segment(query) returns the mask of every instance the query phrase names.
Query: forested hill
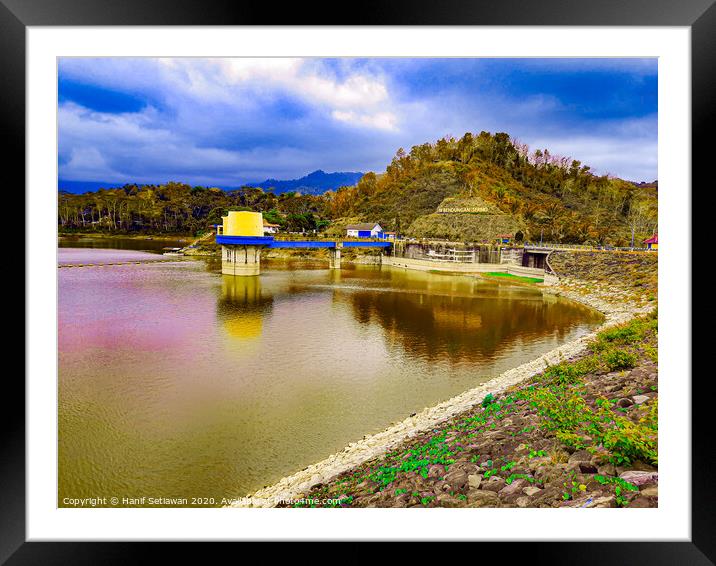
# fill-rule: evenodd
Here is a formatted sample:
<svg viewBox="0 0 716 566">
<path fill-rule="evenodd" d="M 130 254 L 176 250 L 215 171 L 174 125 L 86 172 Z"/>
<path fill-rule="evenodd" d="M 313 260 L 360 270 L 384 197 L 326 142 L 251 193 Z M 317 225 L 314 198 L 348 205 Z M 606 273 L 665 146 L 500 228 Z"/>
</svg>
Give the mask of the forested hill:
<svg viewBox="0 0 716 566">
<path fill-rule="evenodd" d="M 299 179 L 285 180 L 268 179 L 260 183 L 249 183 L 245 186 L 254 187 L 260 187 L 264 189 L 271 189 L 278 194 L 293 191 L 299 192 L 303 194 L 322 194 L 329 190 L 337 189 L 344 186 L 351 186 L 356 184 L 364 174 L 360 172 L 341 172 L 327 173 L 321 170 L 317 170 Z"/>
<path fill-rule="evenodd" d="M 570 158 L 553 155 L 543 148 L 532 151 L 504 133 L 492 134 L 482 132 L 415 146 L 408 153 L 400 148 L 383 174 L 365 173 L 356 184 L 318 195 L 271 191 L 248 187 L 230 191 L 173 183 L 145 186 L 132 185 L 78 195 L 60 193 L 58 221 L 62 230 L 136 232 L 198 232 L 219 221 L 228 209 L 241 209 L 262 211 L 266 219 L 290 231 L 327 230 L 334 234 L 341 233 L 346 224 L 361 221 L 379 222 L 385 229 L 416 237 L 444 238 L 462 241 L 488 241 L 508 232 L 519 238 L 556 242 L 628 245 L 633 232 L 636 244 L 656 231 L 658 183 L 636 183 L 592 173 L 588 166 Z"/>
<path fill-rule="evenodd" d="M 477 199 L 500 211 L 503 221 L 494 225 L 512 225 L 527 239 L 544 239 L 552 242 L 628 244 L 633 230 L 637 242 L 656 231 L 658 183 L 637 184 L 612 177 L 593 174 L 588 166 L 570 158 L 551 154 L 547 149 L 531 150 L 506 134 L 481 132 L 478 136 L 468 133 L 459 139 L 447 138 L 413 147 L 408 153 L 400 148 L 383 175 L 366 174 L 355 188 L 343 188 L 332 199 L 333 218 L 347 217 L 380 222 L 383 227 L 418 237 L 442 237 L 465 240 L 481 240 L 486 234 L 479 230 L 481 214 L 464 213 L 448 214 L 436 212 L 445 198 L 457 198 L 469 201 Z M 496 220 L 499 216 L 492 213 L 481 215 L 486 219 Z"/>
</svg>

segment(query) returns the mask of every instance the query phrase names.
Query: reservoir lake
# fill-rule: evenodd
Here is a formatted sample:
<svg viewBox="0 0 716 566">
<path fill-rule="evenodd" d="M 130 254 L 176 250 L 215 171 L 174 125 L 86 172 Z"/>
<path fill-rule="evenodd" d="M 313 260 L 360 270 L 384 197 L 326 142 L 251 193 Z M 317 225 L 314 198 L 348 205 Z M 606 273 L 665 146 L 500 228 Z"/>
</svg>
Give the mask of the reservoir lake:
<svg viewBox="0 0 716 566">
<path fill-rule="evenodd" d="M 58 268 L 59 297 L 58 454 L 58 506 L 67 498 L 100 497 L 177 499 L 177 505 L 220 506 L 223 498 L 241 497 L 343 449 L 348 444 L 475 386 L 596 328 L 604 317 L 585 306 L 544 293 L 537 287 L 465 276 L 403 270 L 377 265 L 343 265 L 343 269 L 330 271 L 324 261 L 263 261 L 260 277 L 222 276 L 220 262 L 213 258 L 181 258 L 157 264 L 158 250 L 172 243 L 115 243 L 113 250 L 103 239 L 102 248 L 78 246 L 71 240 L 59 244 L 58 265 L 89 265 Z M 102 264 L 126 261 L 153 262 L 111 266 Z"/>
</svg>

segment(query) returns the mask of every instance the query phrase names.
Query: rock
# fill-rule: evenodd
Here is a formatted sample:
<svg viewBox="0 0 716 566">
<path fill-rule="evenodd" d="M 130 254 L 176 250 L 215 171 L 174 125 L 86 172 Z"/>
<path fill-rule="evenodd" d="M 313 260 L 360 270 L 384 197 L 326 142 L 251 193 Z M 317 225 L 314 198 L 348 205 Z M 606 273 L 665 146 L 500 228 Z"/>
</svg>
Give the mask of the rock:
<svg viewBox="0 0 716 566">
<path fill-rule="evenodd" d="M 649 483 L 658 483 L 658 472 L 629 470 L 620 474 L 619 477 L 624 480 L 635 485 L 640 486 Z"/>
<path fill-rule="evenodd" d="M 614 465 L 610 464 L 603 464 L 598 467 L 597 473 L 601 475 L 608 476 L 616 476 L 616 469 Z"/>
<path fill-rule="evenodd" d="M 625 408 L 634 405 L 634 401 L 628 398 L 620 398 L 616 403 L 617 406 L 621 408 Z"/>
<path fill-rule="evenodd" d="M 587 507 L 604 508 L 612 508 L 616 507 L 616 501 L 615 496 L 611 495 L 612 496 L 593 497 L 591 503 L 585 506 Z"/>
<path fill-rule="evenodd" d="M 444 466 L 437 464 L 429 466 L 428 471 L 428 478 L 438 478 L 444 476 L 445 472 Z"/>
<path fill-rule="evenodd" d="M 650 486 L 645 488 L 640 491 L 640 495 L 651 497 L 658 497 L 658 486 Z"/>
<path fill-rule="evenodd" d="M 452 469 L 444 476 L 444 480 L 452 487 L 457 489 L 461 489 L 465 487 L 468 481 L 468 475 L 463 469 L 457 468 L 459 469 Z"/>
<path fill-rule="evenodd" d="M 628 508 L 650 508 L 656 506 L 656 500 L 649 497 L 639 496 L 629 503 Z"/>
<path fill-rule="evenodd" d="M 592 474 L 597 473 L 598 469 L 596 465 L 595 465 L 590 462 L 581 462 L 578 464 L 580 472 L 584 474 Z"/>
<path fill-rule="evenodd" d="M 577 450 L 568 458 L 568 464 L 590 463 L 592 458 L 592 454 L 586 450 Z"/>
<path fill-rule="evenodd" d="M 383 497 L 383 493 L 379 493 L 361 497 L 356 499 L 355 502 L 359 502 L 361 507 L 371 507 L 376 505 Z"/>
<path fill-rule="evenodd" d="M 547 465 L 551 463 L 551 459 L 548 457 L 537 457 L 529 460 L 528 464 L 530 471 L 534 473 L 538 469 Z"/>
<path fill-rule="evenodd" d="M 649 400 L 651 398 L 647 395 L 637 395 L 633 396 L 634 403 L 639 404 L 641 404 Z"/>
<path fill-rule="evenodd" d="M 522 491 L 525 495 L 530 496 L 537 494 L 541 491 L 543 491 L 541 489 L 535 486 L 530 486 L 523 488 Z"/>
<path fill-rule="evenodd" d="M 530 503 L 530 498 L 526 496 L 522 496 L 522 497 L 517 498 L 515 502 L 516 503 L 518 507 L 523 508 L 528 507 Z"/>
<path fill-rule="evenodd" d="M 483 491 L 484 490 L 492 491 L 496 493 L 505 487 L 506 484 L 504 479 L 497 476 L 491 476 L 488 480 L 483 482 L 481 486 Z"/>
<path fill-rule="evenodd" d="M 538 506 L 544 505 L 548 507 L 553 507 L 555 502 L 561 501 L 563 490 L 563 486 L 546 486 L 538 495 L 535 499 L 533 505 Z"/>
<path fill-rule="evenodd" d="M 539 480 L 544 483 L 548 483 L 558 478 L 562 475 L 563 471 L 562 469 L 554 466 L 541 466 L 536 469 L 534 473 L 535 479 Z"/>
<path fill-rule="evenodd" d="M 464 502 L 457 498 L 448 494 L 442 494 L 437 496 L 435 501 L 439 507 L 453 508 L 458 507 L 463 507 Z"/>
<path fill-rule="evenodd" d="M 511 496 L 517 494 L 521 493 L 522 489 L 527 483 L 524 479 L 519 479 L 514 481 L 510 484 L 502 488 L 497 494 L 502 498 L 506 498 Z"/>
<path fill-rule="evenodd" d="M 410 498 L 411 497 L 407 494 L 402 494 L 399 496 L 394 498 L 393 503 L 393 507 L 396 508 L 401 508 L 406 507 L 407 503 Z"/>
<path fill-rule="evenodd" d="M 478 507 L 498 507 L 500 504 L 498 494 L 492 491 L 476 490 L 468 493 L 468 502 L 467 507 L 477 508 Z"/>
<path fill-rule="evenodd" d="M 491 430 L 483 432 L 483 437 L 487 438 L 492 442 L 497 441 L 504 440 L 508 438 L 504 432 L 497 430 Z"/>
<path fill-rule="evenodd" d="M 483 479 L 483 475 L 479 474 L 475 474 L 471 475 L 468 475 L 468 485 L 470 489 L 479 489 Z"/>
<path fill-rule="evenodd" d="M 482 471 L 478 465 L 474 463 L 468 462 L 460 463 L 460 468 L 468 474 L 468 476 L 471 475 L 481 473 Z"/>
</svg>

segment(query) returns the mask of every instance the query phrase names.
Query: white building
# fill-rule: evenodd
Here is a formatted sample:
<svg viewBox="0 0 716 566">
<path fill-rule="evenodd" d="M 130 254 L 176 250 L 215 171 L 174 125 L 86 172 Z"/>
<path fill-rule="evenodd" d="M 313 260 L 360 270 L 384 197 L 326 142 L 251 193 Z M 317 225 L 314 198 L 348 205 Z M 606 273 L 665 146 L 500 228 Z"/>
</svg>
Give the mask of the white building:
<svg viewBox="0 0 716 566">
<path fill-rule="evenodd" d="M 369 238 L 378 238 L 382 237 L 383 231 L 380 225 L 376 223 L 364 223 L 360 224 L 346 225 L 346 237 Z"/>
<path fill-rule="evenodd" d="M 270 223 L 264 220 L 263 223 L 263 233 L 266 234 L 277 234 L 280 228 L 280 225 Z"/>
</svg>

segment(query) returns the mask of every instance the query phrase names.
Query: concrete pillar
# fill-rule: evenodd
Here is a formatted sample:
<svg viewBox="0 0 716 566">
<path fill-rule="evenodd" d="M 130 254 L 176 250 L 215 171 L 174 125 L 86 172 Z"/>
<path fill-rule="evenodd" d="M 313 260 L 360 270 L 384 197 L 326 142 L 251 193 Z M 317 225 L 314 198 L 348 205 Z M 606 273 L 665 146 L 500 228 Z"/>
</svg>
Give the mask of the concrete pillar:
<svg viewBox="0 0 716 566">
<path fill-rule="evenodd" d="M 242 276 L 255 276 L 260 274 L 260 246 L 250 245 L 222 245 L 222 273 L 227 275 Z"/>
<path fill-rule="evenodd" d="M 329 248 L 329 269 L 341 269 L 341 249 L 338 247 L 334 248 Z"/>
</svg>

